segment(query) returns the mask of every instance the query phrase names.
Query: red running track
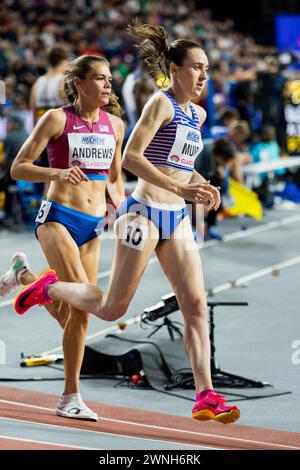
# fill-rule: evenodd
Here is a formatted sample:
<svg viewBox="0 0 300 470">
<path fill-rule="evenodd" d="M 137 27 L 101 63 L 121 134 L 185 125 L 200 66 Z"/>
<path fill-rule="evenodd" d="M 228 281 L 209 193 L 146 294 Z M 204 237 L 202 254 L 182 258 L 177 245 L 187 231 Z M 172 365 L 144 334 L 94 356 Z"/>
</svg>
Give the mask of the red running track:
<svg viewBox="0 0 300 470">
<path fill-rule="evenodd" d="M 300 450 L 300 433 L 296 433 L 241 425 L 237 424 L 224 425 L 213 422 L 200 422 L 188 417 L 182 417 L 161 413 L 155 413 L 138 409 L 127 408 L 98 403 L 86 402 L 99 416 L 99 422 L 82 421 L 58 417 L 53 413 L 58 397 L 51 395 L 7 387 L 0 387 L 0 418 L 16 420 L 24 431 L 26 437 L 26 427 L 35 423 L 57 426 L 57 435 L 56 442 L 43 442 L 7 436 L 3 437 L 0 430 L 0 449 L 55 449 L 68 450 L 80 448 L 80 436 L 78 440 L 78 446 L 59 444 L 59 427 L 99 433 L 99 438 L 102 433 L 128 437 L 145 438 L 153 440 L 153 447 L 155 451 L 155 441 L 191 445 L 232 450 Z M 128 439 L 129 443 L 133 439 Z"/>
</svg>

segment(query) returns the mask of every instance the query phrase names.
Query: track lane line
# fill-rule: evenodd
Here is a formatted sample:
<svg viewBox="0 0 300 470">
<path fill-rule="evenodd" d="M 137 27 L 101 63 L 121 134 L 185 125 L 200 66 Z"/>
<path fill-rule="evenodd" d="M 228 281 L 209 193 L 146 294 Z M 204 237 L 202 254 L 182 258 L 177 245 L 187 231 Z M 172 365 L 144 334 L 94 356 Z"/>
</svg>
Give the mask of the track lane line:
<svg viewBox="0 0 300 470">
<path fill-rule="evenodd" d="M 41 423 L 37 421 L 31 421 L 15 418 L 9 418 L 0 416 L 0 420 L 10 421 L 18 423 L 29 424 L 33 424 L 39 426 L 57 429 L 60 429 L 76 431 L 79 433 L 91 433 L 108 437 L 112 436 L 120 438 L 130 439 L 135 440 L 149 441 L 154 443 L 167 444 L 192 447 L 199 449 L 203 449 L 209 447 L 214 450 L 224 450 L 216 447 L 212 447 L 209 445 L 198 445 L 186 443 L 175 441 L 170 441 L 157 439 L 148 437 L 132 436 L 125 434 L 119 434 L 110 432 L 89 430 L 75 427 L 74 428 L 70 422 L 70 426 L 66 426 L 58 424 Z M 49 409 L 53 412 L 55 410 Z M 100 416 L 100 420 L 102 419 Z"/>
<path fill-rule="evenodd" d="M 82 450 L 105 450 L 103 449 L 98 449 L 74 445 L 64 444 L 53 442 L 36 440 L 21 438 L 6 436 L 0 435 L 0 439 L 12 440 L 20 442 L 25 442 L 29 443 L 46 445 L 51 446 L 57 446 L 65 448 L 75 449 Z"/>
<path fill-rule="evenodd" d="M 100 417 L 100 421 L 109 421 L 118 423 L 123 424 L 133 425 L 138 427 L 155 429 L 163 431 L 171 431 L 186 434 L 191 434 L 206 437 L 218 438 L 230 441 L 234 441 L 247 443 L 265 445 L 285 448 L 297 450 L 300 450 L 300 446 L 296 447 L 288 445 L 280 444 L 276 444 L 268 442 L 262 441 L 258 441 L 246 439 L 227 436 L 220 435 L 216 434 L 202 433 L 198 432 L 171 428 L 153 425 L 144 424 L 135 422 L 110 418 Z M 54 409 L 43 407 L 36 405 L 28 405 L 24 403 L 17 402 L 5 400 L 0 399 L 0 402 L 25 407 L 42 410 L 43 411 L 49 411 L 54 412 Z"/>
</svg>

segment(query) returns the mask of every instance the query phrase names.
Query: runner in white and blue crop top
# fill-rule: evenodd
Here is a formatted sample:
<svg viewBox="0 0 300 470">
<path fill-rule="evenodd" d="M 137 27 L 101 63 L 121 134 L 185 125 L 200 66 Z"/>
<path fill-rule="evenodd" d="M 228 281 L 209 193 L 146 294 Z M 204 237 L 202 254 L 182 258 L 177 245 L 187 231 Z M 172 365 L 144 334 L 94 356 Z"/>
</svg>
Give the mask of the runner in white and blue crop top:
<svg viewBox="0 0 300 470">
<path fill-rule="evenodd" d="M 170 85 L 167 92 L 157 92 L 146 104 L 126 146 L 123 158 L 123 166 L 138 176 L 138 183 L 134 192 L 121 207 L 115 226 L 116 240 L 114 259 L 108 292 L 104 294 L 102 290 L 93 286 L 60 282 L 51 283 L 34 302 L 42 303 L 51 300 L 64 300 L 80 310 L 86 309 L 102 319 L 113 322 L 125 313 L 151 256 L 155 252 L 176 296 L 184 318 L 184 346 L 190 358 L 197 393 L 192 415 L 195 419 L 213 419 L 227 424 L 239 418 L 239 411 L 237 407 L 226 405 L 223 397 L 213 391 L 210 367 L 210 345 L 207 316 L 207 305 L 200 254 L 193 237 L 190 221 L 185 211 L 185 200 L 205 205 L 207 210 L 216 210 L 220 203 L 219 189 L 212 186 L 193 170 L 194 159 L 202 148 L 200 128 L 205 118 L 205 110 L 191 103 L 191 99 L 200 97 L 207 77 L 208 61 L 206 54 L 197 43 L 185 40 L 177 40 L 168 45 L 166 30 L 159 26 L 134 24 L 128 28 L 131 36 L 144 40 L 139 46 L 140 54 L 154 72 L 160 69 L 170 76 Z M 219 409 L 211 410 L 202 398 L 212 393 Z M 37 292 L 38 286 L 33 285 L 27 288 L 33 292 Z M 18 302 L 26 294 L 19 293 Z M 154 292 L 153 301 L 157 300 Z"/>
<path fill-rule="evenodd" d="M 158 101 L 165 97 L 168 101 L 167 106 L 163 103 L 163 108 L 171 110 L 171 120 L 159 128 L 148 145 L 143 152 L 144 157 L 155 166 L 160 167 L 160 171 L 165 173 L 169 168 L 175 174 L 187 181 L 191 178 L 194 170 L 194 161 L 203 148 L 200 129 L 201 124 L 199 116 L 196 109 L 196 105 L 188 103 L 188 114 L 184 112 L 170 91 L 163 91 L 157 96 Z M 150 184 L 144 180 L 139 180 L 137 187 L 131 196 L 125 200 L 119 210 L 118 216 L 120 217 L 126 213 L 131 213 L 137 211 L 136 206 L 140 204 L 143 206 L 143 211 L 146 217 L 153 222 L 159 232 L 159 239 L 164 240 L 170 238 L 182 220 L 186 217 L 187 213 L 184 200 L 170 200 L 175 198 L 170 195 L 165 201 L 165 195 L 157 192 L 157 188 Z"/>
<path fill-rule="evenodd" d="M 160 166 L 169 167 L 189 172 L 193 172 L 194 166 L 194 161 L 196 157 L 201 151 L 203 146 L 200 129 L 201 123 L 196 110 L 196 106 L 189 102 L 189 111 L 191 115 L 186 114 L 176 101 L 174 97 L 167 91 L 161 92 L 169 99 L 173 107 L 173 117 L 170 123 L 166 124 L 157 131 L 152 140 L 145 150 L 144 155 L 153 165 Z"/>
</svg>

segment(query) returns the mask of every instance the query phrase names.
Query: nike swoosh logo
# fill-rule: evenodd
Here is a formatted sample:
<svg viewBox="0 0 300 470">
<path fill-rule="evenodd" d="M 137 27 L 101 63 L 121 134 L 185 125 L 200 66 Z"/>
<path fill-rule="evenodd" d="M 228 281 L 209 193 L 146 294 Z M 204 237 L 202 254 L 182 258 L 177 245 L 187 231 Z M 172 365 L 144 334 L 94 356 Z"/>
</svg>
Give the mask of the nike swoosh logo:
<svg viewBox="0 0 300 470">
<path fill-rule="evenodd" d="M 74 414 L 78 415 L 80 412 L 81 411 L 80 408 L 74 407 L 70 409 L 69 408 L 68 412 Z"/>
<path fill-rule="evenodd" d="M 80 126 L 75 126 L 74 124 L 73 129 L 74 130 L 80 129 L 86 127 L 84 125 Z"/>
<path fill-rule="evenodd" d="M 20 307 L 22 308 L 20 309 L 23 309 L 27 307 L 27 305 L 25 305 L 25 303 L 28 298 L 32 292 L 33 291 L 28 291 L 28 292 L 20 297 L 18 302 Z"/>
<path fill-rule="evenodd" d="M 218 407 L 218 403 L 216 404 L 207 403 L 207 405 L 213 408 L 217 408 Z"/>
</svg>

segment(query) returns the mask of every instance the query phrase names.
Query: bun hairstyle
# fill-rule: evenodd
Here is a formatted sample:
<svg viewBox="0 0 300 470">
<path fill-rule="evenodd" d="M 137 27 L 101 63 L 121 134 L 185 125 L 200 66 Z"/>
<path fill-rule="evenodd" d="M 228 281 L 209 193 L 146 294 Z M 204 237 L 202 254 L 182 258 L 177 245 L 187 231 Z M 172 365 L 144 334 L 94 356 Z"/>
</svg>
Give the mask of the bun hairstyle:
<svg viewBox="0 0 300 470">
<path fill-rule="evenodd" d="M 87 74 L 91 69 L 93 64 L 96 62 L 104 64 L 110 67 L 109 63 L 104 57 L 89 55 L 82 55 L 71 62 L 68 69 L 65 74 L 64 81 L 64 89 L 67 99 L 73 105 L 78 98 L 78 94 L 75 86 L 74 85 L 74 78 L 78 77 L 81 79 L 85 79 Z M 109 104 L 103 107 L 103 109 L 121 118 L 122 110 L 118 102 L 117 96 L 112 92 L 109 99 Z"/>
<path fill-rule="evenodd" d="M 189 49 L 198 48 L 202 49 L 200 45 L 193 41 L 181 39 L 175 40 L 169 46 L 168 39 L 168 35 L 165 29 L 161 26 L 148 24 L 140 25 L 135 21 L 130 26 L 128 24 L 127 31 L 130 37 L 136 40 L 141 40 L 137 46 L 139 56 L 147 65 L 151 74 L 156 78 L 162 73 L 166 77 L 170 78 L 170 66 L 171 62 L 175 63 L 176 65 L 181 66 L 187 56 Z"/>
</svg>

